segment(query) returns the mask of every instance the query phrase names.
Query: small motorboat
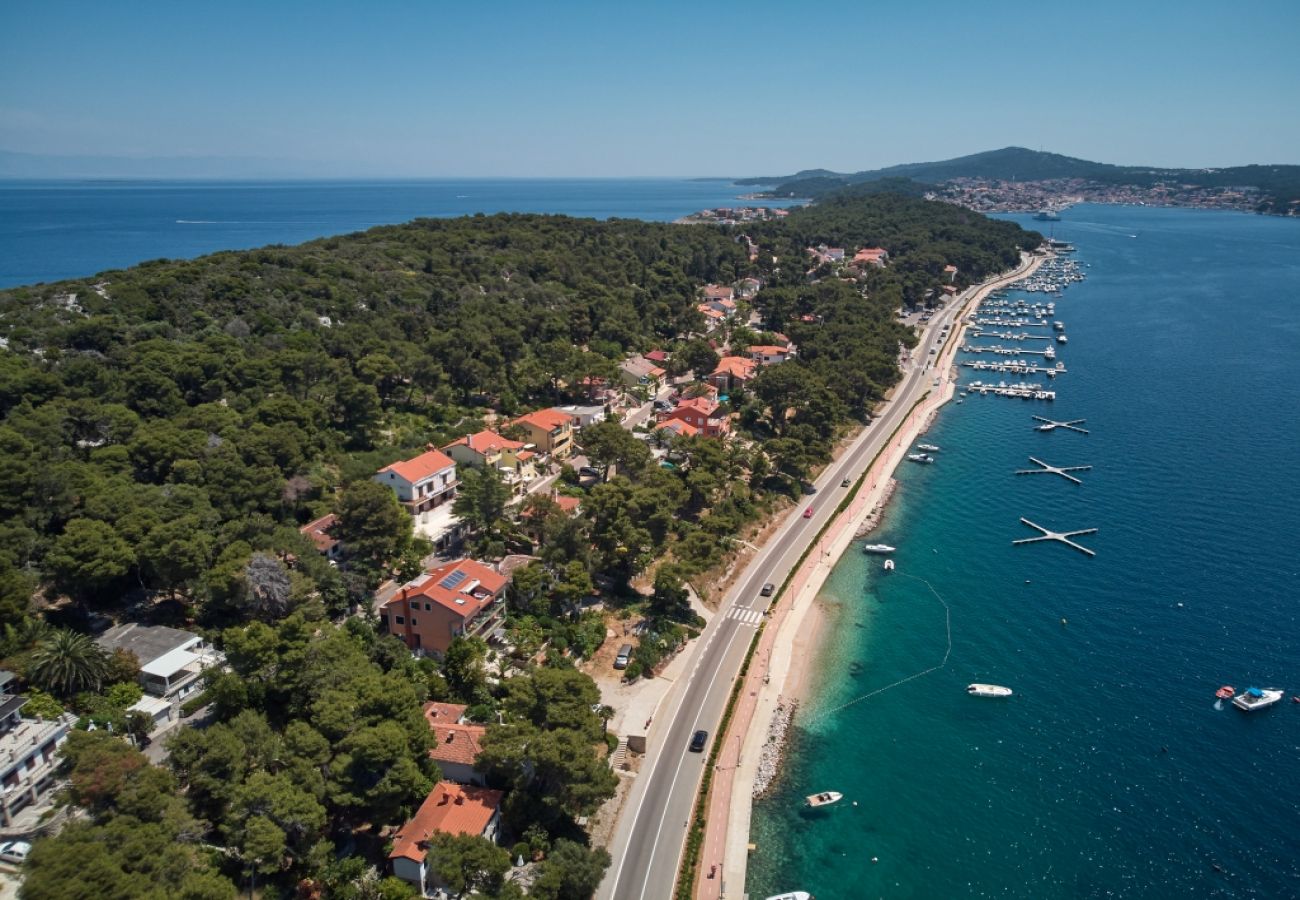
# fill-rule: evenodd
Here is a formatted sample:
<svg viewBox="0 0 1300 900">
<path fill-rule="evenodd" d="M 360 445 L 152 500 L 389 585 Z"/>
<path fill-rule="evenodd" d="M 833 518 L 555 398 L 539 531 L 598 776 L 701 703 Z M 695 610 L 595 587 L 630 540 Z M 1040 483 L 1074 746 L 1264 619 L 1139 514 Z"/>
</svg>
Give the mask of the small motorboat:
<svg viewBox="0 0 1300 900">
<path fill-rule="evenodd" d="M 941 447 L 931 444 L 920 444 L 916 446 L 918 450 L 929 452 L 939 452 Z"/>
<path fill-rule="evenodd" d="M 925 464 L 934 463 L 934 458 L 924 453 L 915 453 L 913 454 L 908 454 L 906 458 L 910 461 Z"/>
<path fill-rule="evenodd" d="M 895 552 L 896 548 L 882 543 L 876 544 L 865 544 L 863 548 L 863 553 L 876 554 L 887 554 Z"/>
<path fill-rule="evenodd" d="M 806 806 L 813 808 L 817 808 L 831 805 L 840 801 L 843 795 L 840 792 L 830 791 L 813 794 L 806 797 Z"/>
<path fill-rule="evenodd" d="M 1235 689 L 1231 686 L 1224 686 L 1216 691 L 1215 695 L 1218 699 L 1225 700 L 1229 700 L 1233 698 L 1235 694 Z"/>
<path fill-rule="evenodd" d="M 967 693 L 973 696 L 986 697 L 1007 697 L 1012 696 L 1013 692 L 1010 688 L 998 685 L 974 683 L 967 686 Z"/>
<path fill-rule="evenodd" d="M 1251 687 L 1237 695 L 1233 700 L 1233 705 L 1244 711 L 1252 711 L 1270 706 L 1280 701 L 1284 695 L 1284 691 L 1280 689 L 1262 689 Z"/>
<path fill-rule="evenodd" d="M 814 896 L 806 891 L 793 891 L 770 896 L 765 900 L 815 900 Z"/>
<path fill-rule="evenodd" d="M 891 559 L 886 559 L 883 565 L 883 569 L 886 571 L 894 571 L 895 567 L 895 562 Z"/>
</svg>

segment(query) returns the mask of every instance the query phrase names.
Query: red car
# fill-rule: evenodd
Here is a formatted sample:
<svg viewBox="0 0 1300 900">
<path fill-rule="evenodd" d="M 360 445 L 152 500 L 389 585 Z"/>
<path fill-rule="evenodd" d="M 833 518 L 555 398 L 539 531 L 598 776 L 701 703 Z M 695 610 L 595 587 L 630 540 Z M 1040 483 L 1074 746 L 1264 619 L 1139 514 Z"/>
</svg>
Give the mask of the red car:
<svg viewBox="0 0 1300 900">
<path fill-rule="evenodd" d="M 809 506 L 805 511 L 803 515 L 803 518 L 807 519 L 812 517 L 813 513 L 813 507 Z"/>
</svg>

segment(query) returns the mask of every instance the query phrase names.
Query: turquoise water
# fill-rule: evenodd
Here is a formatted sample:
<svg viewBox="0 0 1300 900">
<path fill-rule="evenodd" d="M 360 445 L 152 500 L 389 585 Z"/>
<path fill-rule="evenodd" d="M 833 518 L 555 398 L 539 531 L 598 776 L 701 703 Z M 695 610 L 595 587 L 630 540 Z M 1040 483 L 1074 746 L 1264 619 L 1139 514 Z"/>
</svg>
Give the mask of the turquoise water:
<svg viewBox="0 0 1300 900">
<path fill-rule="evenodd" d="M 1300 890 L 1300 708 L 1288 698 L 1300 690 L 1300 487 L 1300 222 L 1216 212 L 1087 206 L 1070 210 L 1055 231 L 1077 245 L 1090 277 L 1055 302 L 1069 336 L 1055 404 L 979 396 L 947 406 L 926 439 L 943 447 L 934 466 L 904 465 L 898 494 L 876 539 L 896 545 L 897 572 L 884 574 L 879 557 L 845 556 L 823 593 L 833 612 L 814 700 L 804 706 L 782 787 L 756 808 L 748 889 L 752 898 L 801 887 L 826 900 L 845 898 L 1297 897 Z M 1285 704 L 1249 715 L 1215 707 L 1214 692 L 1222 684 L 1286 688 Z M 1093 559 L 1054 543 L 1012 547 L 1011 540 L 1032 535 L 1019 516 L 1059 530 L 1099 527 L 1080 541 L 1098 552 Z M 1051 475 L 1014 477 L 1032 455 L 1056 465 L 1094 465 L 1079 487 Z M 1031 414 L 1086 419 L 1090 434 L 1033 432 Z M 952 653 L 944 668 L 860 702 L 854 699 L 943 661 L 947 640 L 944 602 L 951 610 Z M 1017 695 L 1006 701 L 967 698 L 963 687 L 974 680 L 1010 685 Z M 841 805 L 815 814 L 799 808 L 803 795 L 833 788 L 847 796 Z"/>
<path fill-rule="evenodd" d="M 442 217 L 501 212 L 561 213 L 594 218 L 624 217 L 666 222 L 706 207 L 744 205 L 735 198 L 745 190 L 725 181 L 642 178 L 638 179 L 460 179 L 396 181 L 268 181 L 264 182 L 140 181 L 0 181 L 0 287 L 78 277 L 157 258 L 189 258 L 221 250 L 250 248 L 275 243 L 291 244 L 421 217 Z"/>
</svg>

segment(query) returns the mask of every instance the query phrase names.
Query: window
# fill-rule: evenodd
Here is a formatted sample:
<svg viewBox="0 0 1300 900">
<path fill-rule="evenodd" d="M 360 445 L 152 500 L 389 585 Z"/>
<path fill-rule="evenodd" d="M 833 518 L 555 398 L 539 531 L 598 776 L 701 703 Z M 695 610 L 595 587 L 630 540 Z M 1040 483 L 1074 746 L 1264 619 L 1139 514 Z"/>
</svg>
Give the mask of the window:
<svg viewBox="0 0 1300 900">
<path fill-rule="evenodd" d="M 417 621 L 415 617 L 413 615 L 410 620 L 410 624 L 413 626 L 417 625 Z"/>
<path fill-rule="evenodd" d="M 404 617 L 400 615 L 396 615 L 393 617 L 396 624 L 401 625 L 405 623 Z"/>
<path fill-rule="evenodd" d="M 426 611 L 431 611 L 431 604 L 427 602 L 423 605 Z"/>
</svg>

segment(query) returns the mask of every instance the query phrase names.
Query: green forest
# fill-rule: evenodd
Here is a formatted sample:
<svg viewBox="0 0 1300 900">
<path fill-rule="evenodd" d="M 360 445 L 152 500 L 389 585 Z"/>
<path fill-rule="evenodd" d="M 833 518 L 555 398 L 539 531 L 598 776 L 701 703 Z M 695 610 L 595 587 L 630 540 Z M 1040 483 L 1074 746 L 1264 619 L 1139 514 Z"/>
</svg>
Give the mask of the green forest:
<svg viewBox="0 0 1300 900">
<path fill-rule="evenodd" d="M 0 291 L 0 666 L 18 674 L 35 709 L 134 734 L 142 727 L 123 711 L 139 696 L 130 660 L 104 658 L 87 635 L 106 620 L 168 624 L 200 631 L 225 652 L 232 671 L 212 677 L 203 696 L 213 724 L 177 733 L 165 769 L 104 732 L 76 733 L 64 755 L 83 820 L 34 848 L 23 897 L 227 897 L 251 880 L 310 897 L 406 897 L 404 884 L 366 874 L 384 855 L 380 831 L 404 821 L 438 778 L 420 705 L 430 699 L 463 702 L 488 729 L 482 764 L 506 790 L 505 825 L 517 847 L 546 858 L 531 897 L 588 897 L 608 857 L 586 847 L 574 819 L 592 813 L 614 792 L 595 684 L 573 666 L 604 641 L 604 624 L 573 605 L 601 583 L 611 597 L 630 596 L 633 579 L 652 571 L 654 595 L 637 598 L 652 626 L 628 675 L 650 669 L 693 627 L 682 585 L 732 552 L 731 538 L 793 495 L 846 429 L 863 421 L 898 377 L 897 348 L 916 342 L 895 312 L 935 302 L 954 264 L 959 288 L 1014 265 L 1042 236 L 948 205 L 889 192 L 833 199 L 744 231 L 759 249 L 752 261 L 740 229 L 509 214 L 411 222 L 312 242 L 140 265 L 83 279 Z M 627 355 L 664 347 L 682 367 L 706 371 L 718 360 L 697 307 L 702 286 L 753 276 L 765 285 L 751 302 L 762 324 L 727 329 L 732 350 L 786 333 L 800 353 L 727 397 L 738 440 L 673 439 L 667 468 L 652 461 L 648 443 L 611 422 L 583 431 L 578 442 L 607 476 L 583 487 L 568 469 L 561 488 L 583 501 L 575 518 L 542 496 L 511 513 L 497 479 L 465 472 L 456 510 L 471 528 L 469 549 L 491 560 L 513 550 L 536 555 L 508 590 L 509 627 L 522 661 L 547 646 L 546 664 L 498 682 L 489 679 L 485 644 L 458 638 L 444 660 L 416 659 L 377 627 L 369 599 L 381 580 L 415 575 L 426 552 L 390 491 L 369 480 L 378 467 L 484 428 L 484 418 L 581 400 L 585 380 L 613 380 Z M 500 877 L 513 854 L 471 844 L 442 847 L 450 879 L 513 897 Z M 890 266 L 861 273 L 811 265 L 808 246 L 888 247 Z M 298 528 L 329 512 L 350 554 L 341 567 L 325 561 Z"/>
</svg>

